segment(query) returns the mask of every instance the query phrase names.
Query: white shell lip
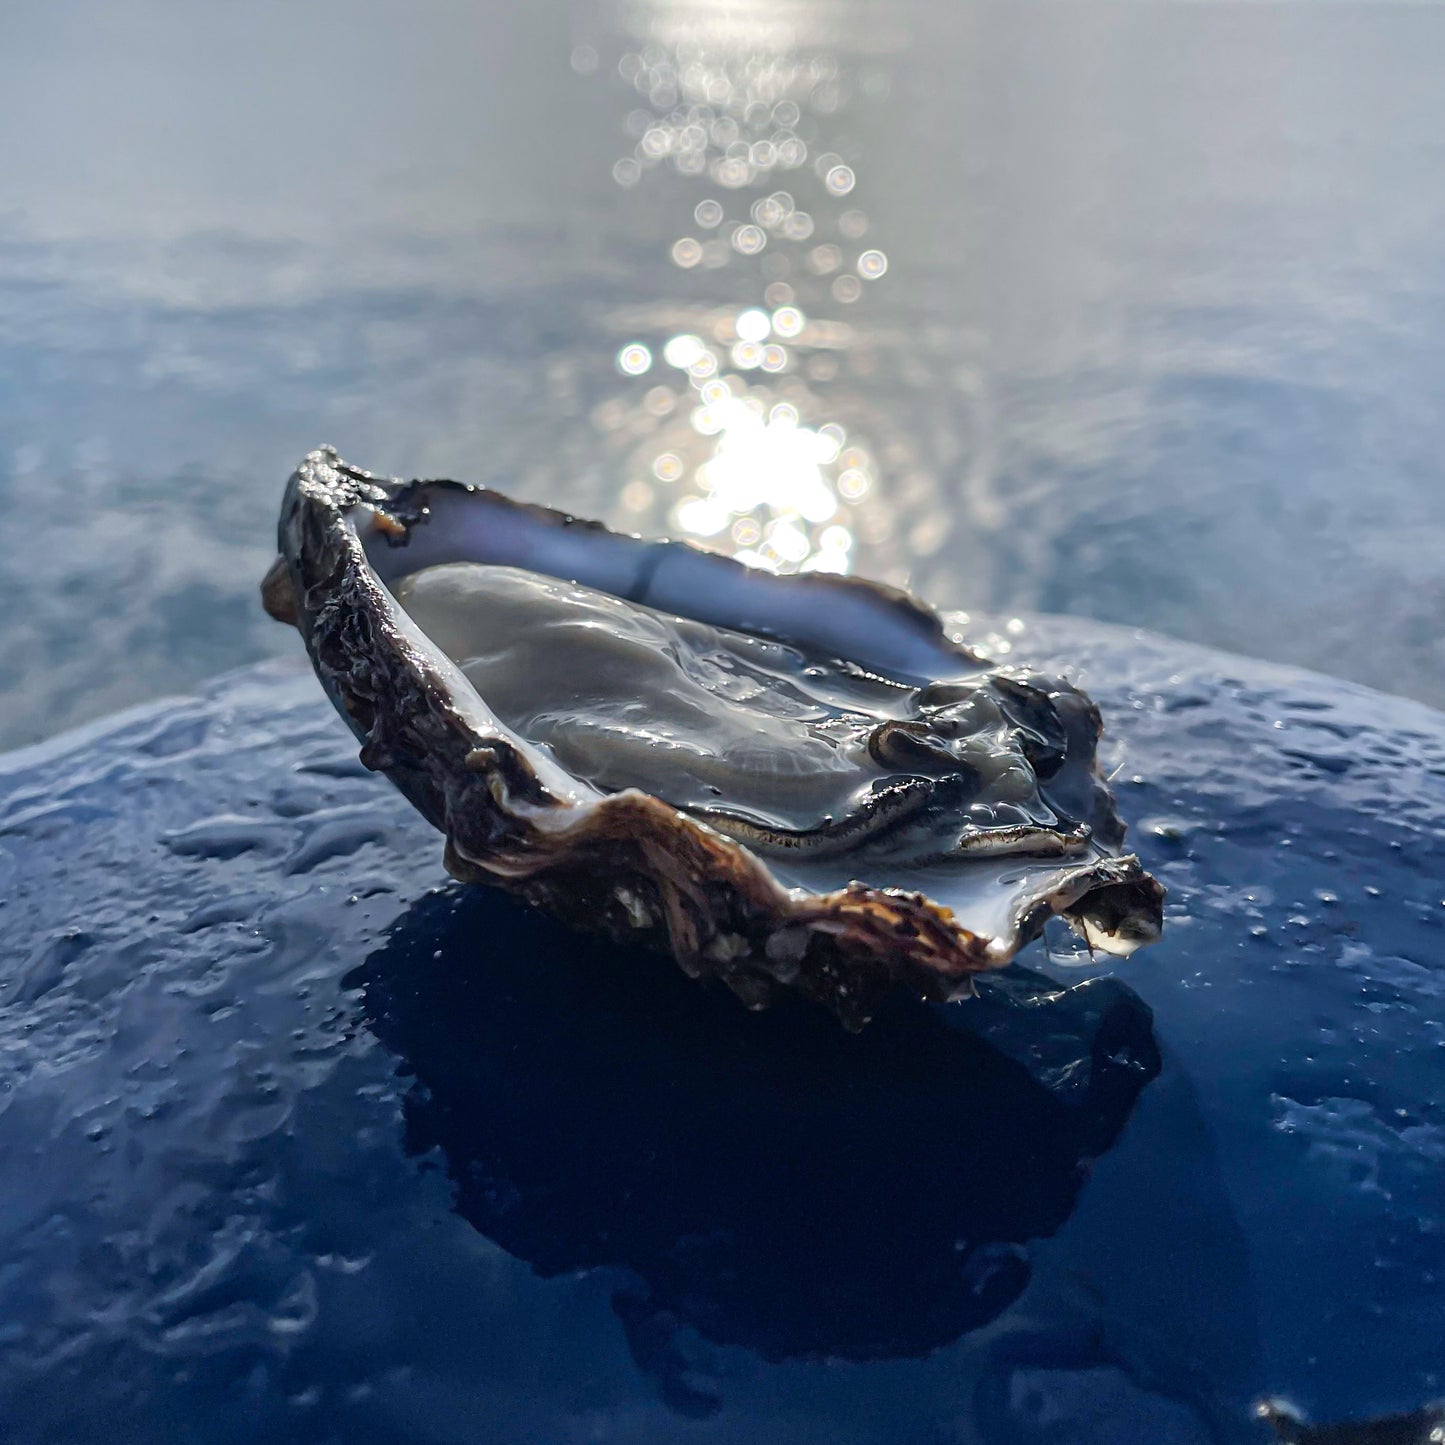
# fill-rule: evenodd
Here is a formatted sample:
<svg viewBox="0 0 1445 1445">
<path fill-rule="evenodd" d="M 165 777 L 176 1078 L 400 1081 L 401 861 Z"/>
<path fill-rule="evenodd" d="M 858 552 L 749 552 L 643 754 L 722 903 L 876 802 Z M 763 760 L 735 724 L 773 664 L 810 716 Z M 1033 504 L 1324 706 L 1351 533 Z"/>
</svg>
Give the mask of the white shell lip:
<svg viewBox="0 0 1445 1445">
<path fill-rule="evenodd" d="M 322 685 L 361 742 L 361 761 L 386 775 L 446 838 L 445 865 L 456 878 L 501 887 L 579 927 L 668 951 L 689 975 L 719 978 L 750 1007 L 763 1007 L 784 989 L 829 1006 L 848 1027 L 861 1027 L 882 995 L 897 985 L 934 1000 L 969 995 L 974 973 L 1003 966 L 1058 913 L 1098 949 L 1123 955 L 1159 936 L 1164 891 L 1133 856 L 1117 851 L 1124 832 L 1106 785 L 1091 761 L 1094 855 L 1077 863 L 957 862 L 933 892 L 854 881 L 831 888 L 780 875 L 748 848 L 645 792 L 600 792 L 500 722 L 459 668 L 406 614 L 387 586 L 409 572 L 449 561 L 492 561 L 582 583 L 642 606 L 795 643 L 891 673 L 926 679 L 979 670 L 988 660 L 949 640 L 939 615 L 905 594 L 864 580 L 818 573 L 776 577 L 688 544 L 635 538 L 489 489 L 451 482 L 380 480 L 324 447 L 307 455 L 287 485 L 278 531 L 280 555 L 261 587 L 267 611 L 299 628 Z"/>
</svg>

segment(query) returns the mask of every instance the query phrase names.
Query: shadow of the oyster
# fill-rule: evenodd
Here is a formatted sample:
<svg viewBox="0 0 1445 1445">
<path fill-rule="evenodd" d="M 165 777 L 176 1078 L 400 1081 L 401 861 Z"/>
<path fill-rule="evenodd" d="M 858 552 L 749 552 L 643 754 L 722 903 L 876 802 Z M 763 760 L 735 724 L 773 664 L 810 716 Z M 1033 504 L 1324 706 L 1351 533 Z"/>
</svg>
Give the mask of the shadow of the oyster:
<svg viewBox="0 0 1445 1445">
<path fill-rule="evenodd" d="M 370 1027 L 416 1079 L 406 1101 L 407 1148 L 418 1154 L 440 1148 L 456 1190 L 455 1207 L 473 1226 L 544 1275 L 620 1265 L 635 1277 L 614 1301 L 634 1356 L 679 1411 L 705 1415 L 716 1399 L 686 1360 L 684 1326 L 716 1344 L 740 1345 L 770 1360 L 821 1355 L 861 1360 L 925 1355 L 993 1319 L 1019 1295 L 1030 1276 L 1025 1242 L 1054 1233 L 1069 1215 L 1093 1159 L 1115 1140 L 1139 1092 L 1160 1067 L 1148 1009 L 1122 984 L 1102 979 L 1067 990 L 1019 969 L 998 977 L 975 1002 L 941 1011 L 901 999 L 855 1037 L 806 1004 L 749 1015 L 730 997 L 689 982 L 670 963 L 577 936 L 482 889 L 430 894 L 401 918 L 380 949 L 350 975 Z"/>
</svg>

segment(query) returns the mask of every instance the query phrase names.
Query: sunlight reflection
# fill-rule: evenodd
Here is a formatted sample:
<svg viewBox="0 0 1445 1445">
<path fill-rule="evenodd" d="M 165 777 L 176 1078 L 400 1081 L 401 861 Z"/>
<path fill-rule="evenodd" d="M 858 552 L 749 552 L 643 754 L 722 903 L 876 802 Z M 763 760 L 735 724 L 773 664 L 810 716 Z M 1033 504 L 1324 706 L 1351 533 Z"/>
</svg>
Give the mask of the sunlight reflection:
<svg viewBox="0 0 1445 1445">
<path fill-rule="evenodd" d="M 867 377 L 877 364 L 852 327 L 827 313 L 836 306 L 854 307 L 889 271 L 888 257 L 876 244 L 862 245 L 871 221 L 855 200 L 867 185 L 855 155 L 842 153 L 835 116 L 849 105 L 855 82 L 837 57 L 803 41 L 798 9 L 776 11 L 779 22 L 760 40 L 756 14 L 736 32 L 716 12 L 662 4 L 644 15 L 636 46 L 614 59 L 583 44 L 573 54 L 573 70 L 625 87 L 627 152 L 617 159 L 612 175 L 622 188 L 656 187 L 659 204 L 682 187 L 698 187 L 677 211 L 683 221 L 663 252 L 677 271 L 729 275 L 686 283 L 720 288 L 712 308 L 694 301 L 656 311 L 672 321 L 652 329 L 632 316 L 615 368 L 639 392 L 595 406 L 593 420 L 634 458 L 618 499 L 639 529 L 654 523 L 772 571 L 849 571 L 857 541 L 870 546 L 890 536 L 893 526 L 872 445 L 857 425 L 858 406 L 831 406 L 825 391 L 843 372 Z M 906 460 L 912 451 L 895 440 L 887 454 Z"/>
</svg>

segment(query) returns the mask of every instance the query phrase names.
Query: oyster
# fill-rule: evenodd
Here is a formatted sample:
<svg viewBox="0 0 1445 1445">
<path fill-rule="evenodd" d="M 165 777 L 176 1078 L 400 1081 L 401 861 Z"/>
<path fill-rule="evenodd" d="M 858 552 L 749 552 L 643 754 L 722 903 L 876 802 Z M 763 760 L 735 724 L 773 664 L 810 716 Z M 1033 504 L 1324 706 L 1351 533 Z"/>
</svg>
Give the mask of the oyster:
<svg viewBox="0 0 1445 1445">
<path fill-rule="evenodd" d="M 786 986 L 824 1003 L 855 1028 L 894 983 L 936 1000 L 968 994 L 973 973 L 1003 965 L 1057 913 L 1097 948 L 1124 955 L 1159 935 L 1162 890 L 1132 856 L 1119 856 L 1124 830 L 1095 760 L 1100 718 L 1089 698 L 1060 679 L 995 665 L 948 637 L 938 616 L 895 589 L 835 575 L 774 576 L 683 544 L 644 541 L 488 490 L 444 481 L 384 482 L 322 450 L 309 454 L 288 485 L 279 526 L 280 555 L 262 586 L 267 610 L 300 629 L 322 685 L 362 742 L 361 761 L 385 773 L 446 838 L 445 865 L 459 879 L 496 884 L 574 924 L 662 947 L 692 976 L 717 976 L 753 1008 Z"/>
</svg>

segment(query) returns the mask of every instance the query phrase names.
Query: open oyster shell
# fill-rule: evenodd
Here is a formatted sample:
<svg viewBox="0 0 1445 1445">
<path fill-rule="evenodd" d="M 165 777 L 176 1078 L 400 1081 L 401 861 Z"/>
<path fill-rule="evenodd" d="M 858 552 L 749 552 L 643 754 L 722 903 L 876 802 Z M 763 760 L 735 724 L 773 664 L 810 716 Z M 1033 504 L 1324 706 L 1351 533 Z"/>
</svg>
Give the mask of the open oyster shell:
<svg viewBox="0 0 1445 1445">
<path fill-rule="evenodd" d="M 1118 854 L 1124 831 L 1094 757 L 1101 721 L 1091 701 L 1064 681 L 994 665 L 948 637 L 938 616 L 904 594 L 867 581 L 821 574 L 774 576 L 683 544 L 647 541 L 457 482 L 379 480 L 323 450 L 309 454 L 288 484 L 279 526 L 280 555 L 262 586 L 267 611 L 300 629 L 321 683 L 362 742 L 361 761 L 385 773 L 446 838 L 445 865 L 456 878 L 500 886 L 576 925 L 668 950 L 689 975 L 718 977 L 752 1008 L 787 986 L 830 1006 L 848 1026 L 860 1026 L 883 991 L 897 983 L 933 1000 L 968 994 L 972 974 L 1003 965 L 1057 913 L 1098 948 L 1123 955 L 1159 935 L 1162 890 L 1133 857 Z"/>
</svg>

